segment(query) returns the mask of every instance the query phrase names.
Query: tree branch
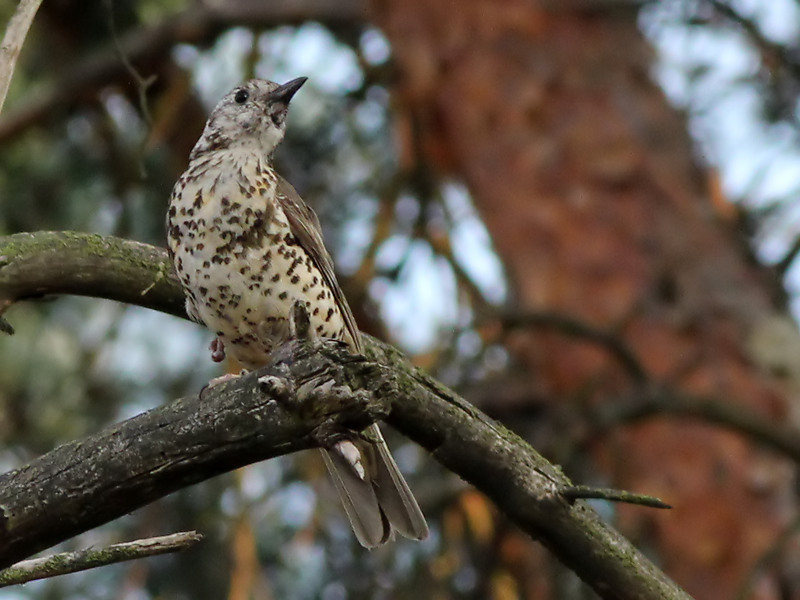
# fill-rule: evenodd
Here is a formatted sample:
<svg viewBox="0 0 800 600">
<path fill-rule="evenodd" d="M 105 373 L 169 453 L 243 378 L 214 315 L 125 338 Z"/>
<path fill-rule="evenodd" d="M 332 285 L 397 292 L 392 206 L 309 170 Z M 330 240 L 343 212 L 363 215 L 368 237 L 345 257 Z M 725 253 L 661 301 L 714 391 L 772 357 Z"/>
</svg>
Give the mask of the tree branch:
<svg viewBox="0 0 800 600">
<path fill-rule="evenodd" d="M 591 442 L 598 436 L 624 425 L 667 415 L 694 419 L 726 428 L 741 434 L 782 454 L 800 465 L 800 435 L 795 427 L 769 418 L 745 406 L 709 397 L 687 394 L 665 386 L 650 385 L 637 391 L 629 397 L 591 410 L 587 415 L 588 427 L 584 433 L 585 438 L 577 440 L 579 444 Z"/>
<path fill-rule="evenodd" d="M 28 31 L 42 0 L 21 0 L 7 26 L 0 48 L 0 113 L 4 104 L 16 64 L 20 52 Z"/>
<path fill-rule="evenodd" d="M 47 89 L 41 90 L 32 98 L 0 121 L 0 140 L 8 140 L 52 112 L 56 106 L 72 106 L 99 88 L 130 76 L 125 63 L 119 57 L 125 56 L 128 65 L 139 65 L 140 70 L 147 71 L 146 65 L 155 64 L 167 54 L 174 45 L 182 43 L 202 44 L 227 28 L 238 26 L 269 27 L 302 23 L 308 20 L 315 20 L 334 25 L 349 25 L 362 22 L 365 16 L 365 6 L 361 0 L 296 0 L 280 2 L 263 2 L 256 0 L 229 0 L 225 2 L 196 3 L 184 11 L 155 25 L 146 26 L 123 35 L 116 43 L 87 56 L 61 76 Z"/>
<path fill-rule="evenodd" d="M 545 311 L 541 312 L 513 313 L 500 316 L 504 328 L 511 329 L 526 327 L 547 328 L 556 330 L 566 335 L 591 342 L 604 347 L 615 357 L 637 383 L 645 383 L 648 379 L 647 372 L 633 351 L 624 342 L 621 337 L 612 332 L 604 331 L 566 315 Z"/>
<path fill-rule="evenodd" d="M 40 297 L 47 294 L 71 294 L 106 298 L 157 310 L 186 318 L 179 284 L 164 250 L 136 242 L 117 238 L 71 232 L 22 233 L 0 238 L 0 317 L 16 301 Z"/>
<path fill-rule="evenodd" d="M 7 565 L 59 541 L 117 517 L 180 488 L 248 463 L 325 443 L 348 429 L 358 430 L 377 419 L 384 419 L 430 452 L 443 465 L 485 493 L 518 526 L 545 545 L 604 598 L 685 598 L 689 597 L 581 501 L 571 502 L 561 492 L 573 487 L 567 478 L 518 437 L 409 363 L 397 350 L 364 335 L 365 357 L 352 356 L 341 344 L 330 340 L 315 344 L 295 341 L 280 348 L 271 366 L 210 389 L 200 397 L 181 399 L 138 416 L 88 438 L 58 448 L 20 469 L 0 477 L 0 564 Z M 161 307 L 174 315 L 182 313 L 183 295 L 172 278 L 158 274 L 168 273 L 166 253 L 149 247 L 152 264 L 140 261 L 145 245 L 97 236 L 43 233 L 0 239 L 0 255 L 6 256 L 6 265 L 0 268 L 0 295 L 8 302 L 37 293 L 59 291 L 55 283 L 42 290 L 41 277 L 22 265 L 42 264 L 19 250 L 20 238 L 28 250 L 62 237 L 71 242 L 60 246 L 61 291 L 143 302 L 155 287 L 142 297 L 142 282 L 155 281 L 164 286 Z M 99 278 L 68 277 L 70 256 L 79 272 L 84 262 L 98 259 L 97 248 L 110 247 L 121 253 L 111 260 L 128 264 L 102 271 L 119 278 L 116 286 L 107 285 Z M 126 285 L 120 273 L 132 278 Z M 6 270 L 16 269 L 12 280 Z"/>
<path fill-rule="evenodd" d="M 20 562 L 0 572 L 0 587 L 5 587 L 100 567 L 116 563 L 184 550 L 202 539 L 202 536 L 193 531 L 137 540 L 130 542 L 111 545 L 105 548 L 83 550 L 75 552 L 67 552 Z"/>
<path fill-rule="evenodd" d="M 277 353 L 277 362 L 259 373 L 286 384 L 259 386 L 255 373 L 210 388 L 197 396 L 180 399 L 137 416 L 84 439 L 63 445 L 19 469 L 0 476 L 0 569 L 9 566 L 22 558 L 122 515 L 177 490 L 247 464 L 318 445 L 331 432 L 361 429 L 387 413 L 390 398 L 355 393 L 346 385 L 347 376 L 384 382 L 379 365 L 351 356 L 334 341 L 329 355 L 310 344 L 288 346 L 289 355 Z M 323 392 L 316 393 L 316 387 L 333 380 L 339 385 L 322 387 Z M 350 375 L 344 373 L 344 364 L 351 364 Z"/>
</svg>

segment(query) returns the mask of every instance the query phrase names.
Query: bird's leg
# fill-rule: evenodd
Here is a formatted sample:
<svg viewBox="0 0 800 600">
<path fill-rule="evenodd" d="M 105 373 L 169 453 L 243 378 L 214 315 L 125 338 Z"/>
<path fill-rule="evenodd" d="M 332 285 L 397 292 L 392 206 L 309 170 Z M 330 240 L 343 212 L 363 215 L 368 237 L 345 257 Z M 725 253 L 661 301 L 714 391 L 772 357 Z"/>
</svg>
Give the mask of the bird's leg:
<svg viewBox="0 0 800 600">
<path fill-rule="evenodd" d="M 214 362 L 221 362 L 226 358 L 224 343 L 221 337 L 217 336 L 210 344 L 209 349 L 211 352 L 211 357 Z"/>
<path fill-rule="evenodd" d="M 301 301 L 295 301 L 289 316 L 290 332 L 291 338 L 303 341 L 313 341 L 315 336 L 310 324 L 309 303 Z"/>
<path fill-rule="evenodd" d="M 203 390 L 213 387 L 217 385 L 237 378 L 247 373 L 247 370 L 242 370 L 238 373 L 227 373 L 217 377 L 213 378 L 204 386 Z"/>
<path fill-rule="evenodd" d="M 214 362 L 221 362 L 226 358 L 224 343 L 221 337 L 217 336 L 212 341 L 209 346 L 209 350 L 211 351 L 211 357 Z M 221 376 L 212 379 L 201 389 L 200 394 L 201 397 L 209 389 L 221 383 L 238 377 L 247 372 L 243 370 L 236 374 L 227 373 Z"/>
</svg>

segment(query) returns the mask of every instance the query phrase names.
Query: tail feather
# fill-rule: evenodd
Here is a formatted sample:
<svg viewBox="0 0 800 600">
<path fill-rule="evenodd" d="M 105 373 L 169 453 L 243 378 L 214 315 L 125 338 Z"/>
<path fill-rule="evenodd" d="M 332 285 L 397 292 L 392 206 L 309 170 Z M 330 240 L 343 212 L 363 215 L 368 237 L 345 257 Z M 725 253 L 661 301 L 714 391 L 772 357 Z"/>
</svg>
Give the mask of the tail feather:
<svg viewBox="0 0 800 600">
<path fill-rule="evenodd" d="M 376 547 L 388 541 L 394 528 L 403 536 L 413 539 L 425 539 L 428 534 L 428 528 L 424 517 L 413 495 L 389 451 L 378 426 L 374 425 L 365 430 L 366 437 L 371 440 L 353 442 L 361 454 L 361 463 L 365 470 L 365 478 L 361 477 L 352 463 L 342 454 L 334 450 L 323 450 L 323 457 L 333 479 L 354 532 L 360 544 L 368 548 Z"/>
<path fill-rule="evenodd" d="M 360 544 L 367 548 L 378 547 L 388 540 L 391 534 L 391 527 L 379 504 L 374 488 L 369 480 L 361 479 L 352 467 L 342 455 L 335 451 L 322 450 L 323 458 L 332 478 L 352 528 Z"/>
<path fill-rule="evenodd" d="M 402 535 L 407 538 L 421 540 L 427 538 L 429 531 L 425 518 L 405 479 L 399 470 L 377 425 L 373 425 L 374 430 L 368 429 L 368 435 L 374 435 L 380 439 L 374 446 L 377 450 L 373 483 L 379 504 L 392 526 Z"/>
</svg>

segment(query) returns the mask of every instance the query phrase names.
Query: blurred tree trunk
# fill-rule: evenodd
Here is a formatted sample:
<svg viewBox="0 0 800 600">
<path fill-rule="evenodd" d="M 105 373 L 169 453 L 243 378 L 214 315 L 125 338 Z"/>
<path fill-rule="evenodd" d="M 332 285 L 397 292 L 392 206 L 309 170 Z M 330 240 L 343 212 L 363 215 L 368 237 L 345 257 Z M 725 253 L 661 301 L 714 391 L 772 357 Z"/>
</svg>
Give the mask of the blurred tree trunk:
<svg viewBox="0 0 800 600">
<path fill-rule="evenodd" d="M 792 374 L 775 375 L 754 348 L 753 340 L 766 336 L 773 326 L 794 341 L 797 330 L 785 321 L 774 274 L 755 264 L 736 234 L 735 211 L 713 192 L 712 179 L 696 166 L 684 116 L 672 108 L 650 77 L 652 54 L 638 27 L 634 6 L 590 0 L 569 2 L 465 0 L 456 3 L 425 0 L 373 0 L 371 17 L 390 39 L 398 72 L 394 91 L 400 131 L 414 131 L 425 162 L 444 175 L 460 178 L 468 185 L 511 279 L 518 312 L 557 311 L 618 335 L 636 353 L 651 380 L 670 383 L 683 392 L 707 395 L 779 420 L 789 418 Z M 668 573 L 698 598 L 732 598 L 795 510 L 792 466 L 737 434 L 706 423 L 664 416 L 638 425 L 620 426 L 593 444 L 593 470 L 599 481 L 663 497 L 676 508 L 662 512 L 620 507 L 622 529 L 640 545 L 655 548 Z M 579 401 L 600 407 L 637 391 L 636 382 L 606 351 L 552 330 L 517 331 L 508 336 L 509 348 L 531 374 L 532 394 L 560 402 Z M 777 598 L 778 584 L 775 576 L 761 579 L 752 598 Z"/>
</svg>

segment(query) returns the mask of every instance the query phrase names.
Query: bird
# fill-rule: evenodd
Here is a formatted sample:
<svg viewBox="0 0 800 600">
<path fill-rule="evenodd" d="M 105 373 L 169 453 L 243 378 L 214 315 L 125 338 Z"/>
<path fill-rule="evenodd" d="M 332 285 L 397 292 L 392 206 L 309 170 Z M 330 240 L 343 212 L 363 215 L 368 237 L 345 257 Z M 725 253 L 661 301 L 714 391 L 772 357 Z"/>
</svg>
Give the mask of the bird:
<svg viewBox="0 0 800 600">
<path fill-rule="evenodd" d="M 313 335 L 343 341 L 353 353 L 361 353 L 362 346 L 356 321 L 335 276 L 333 261 L 325 246 L 319 219 L 290 183 L 276 172 L 272 156 L 284 137 L 290 101 L 308 78 L 299 77 L 281 85 L 264 79 L 249 79 L 226 94 L 211 112 L 202 134 L 190 152 L 188 167 L 173 186 L 167 214 L 168 251 L 186 297 L 186 311 L 190 318 L 208 327 L 216 336 L 210 346 L 213 361 L 221 361 L 229 353 L 247 372 L 267 365 L 274 349 L 290 337 L 290 314 L 296 302 L 305 304 Z M 372 425 L 359 435 L 321 451 L 359 544 L 372 549 L 392 539 L 395 531 L 407 538 L 422 540 L 428 536 L 428 526 L 416 500 L 394 460 L 377 424 Z"/>
</svg>

